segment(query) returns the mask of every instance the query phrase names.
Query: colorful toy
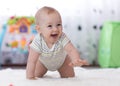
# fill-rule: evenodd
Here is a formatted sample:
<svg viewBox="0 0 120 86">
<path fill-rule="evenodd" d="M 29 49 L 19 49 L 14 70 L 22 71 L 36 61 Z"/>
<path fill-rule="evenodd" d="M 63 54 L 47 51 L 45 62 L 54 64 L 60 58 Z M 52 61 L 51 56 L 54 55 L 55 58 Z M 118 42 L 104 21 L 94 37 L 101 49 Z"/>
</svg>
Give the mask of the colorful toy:
<svg viewBox="0 0 120 86">
<path fill-rule="evenodd" d="M 0 60 L 2 64 L 7 64 L 9 59 L 10 62 L 8 63 L 15 64 L 26 64 L 28 52 L 28 45 L 30 42 L 31 41 L 32 41 L 34 36 L 37 32 L 35 30 L 34 18 L 32 17 L 24 17 L 26 16 L 19 17 L 13 16 L 9 18 L 7 24 L 3 25 L 2 32 L 1 30 L 0 37 L 0 49 L 1 53 L 0 56 Z"/>
</svg>

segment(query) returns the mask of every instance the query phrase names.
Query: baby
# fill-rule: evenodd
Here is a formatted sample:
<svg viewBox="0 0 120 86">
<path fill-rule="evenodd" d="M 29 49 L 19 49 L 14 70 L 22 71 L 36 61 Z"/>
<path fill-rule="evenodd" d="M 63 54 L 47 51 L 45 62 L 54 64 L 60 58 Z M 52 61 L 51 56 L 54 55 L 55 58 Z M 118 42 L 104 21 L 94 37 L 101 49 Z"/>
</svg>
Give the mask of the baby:
<svg viewBox="0 0 120 86">
<path fill-rule="evenodd" d="M 61 31 L 63 30 L 61 17 L 58 11 L 55 9 L 54 8 L 45 6 L 38 10 L 35 16 L 35 19 L 36 29 L 38 33 L 35 37 L 31 44 L 30 45 L 29 53 L 26 70 L 26 75 L 27 79 L 36 79 L 36 77 L 43 77 L 48 70 L 51 71 L 55 71 L 57 70 L 62 78 L 74 77 L 75 76 L 74 69 L 73 67 L 77 66 L 88 65 L 86 61 L 85 60 L 81 60 L 80 57 L 79 53 L 75 47 L 73 45 L 67 36 Z"/>
</svg>

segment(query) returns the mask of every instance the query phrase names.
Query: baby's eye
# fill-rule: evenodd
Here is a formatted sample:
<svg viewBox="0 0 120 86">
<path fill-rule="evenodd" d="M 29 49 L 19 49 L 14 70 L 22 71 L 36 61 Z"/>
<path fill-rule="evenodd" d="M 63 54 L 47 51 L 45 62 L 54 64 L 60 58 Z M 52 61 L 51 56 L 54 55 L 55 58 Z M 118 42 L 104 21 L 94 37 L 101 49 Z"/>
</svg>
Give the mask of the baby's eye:
<svg viewBox="0 0 120 86">
<path fill-rule="evenodd" d="M 48 27 L 52 27 L 52 25 L 48 25 Z"/>
<path fill-rule="evenodd" d="M 57 26 L 61 26 L 61 24 L 57 24 Z"/>
</svg>

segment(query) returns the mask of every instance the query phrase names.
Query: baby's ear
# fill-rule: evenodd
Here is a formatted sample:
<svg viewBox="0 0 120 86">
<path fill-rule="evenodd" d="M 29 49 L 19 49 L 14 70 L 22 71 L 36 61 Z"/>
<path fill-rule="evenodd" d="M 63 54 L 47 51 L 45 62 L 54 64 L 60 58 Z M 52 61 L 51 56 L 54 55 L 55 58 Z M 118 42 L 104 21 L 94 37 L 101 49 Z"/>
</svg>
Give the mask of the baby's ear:
<svg viewBox="0 0 120 86">
<path fill-rule="evenodd" d="M 35 28 L 38 33 L 40 30 L 40 26 L 38 25 L 36 25 Z"/>
</svg>

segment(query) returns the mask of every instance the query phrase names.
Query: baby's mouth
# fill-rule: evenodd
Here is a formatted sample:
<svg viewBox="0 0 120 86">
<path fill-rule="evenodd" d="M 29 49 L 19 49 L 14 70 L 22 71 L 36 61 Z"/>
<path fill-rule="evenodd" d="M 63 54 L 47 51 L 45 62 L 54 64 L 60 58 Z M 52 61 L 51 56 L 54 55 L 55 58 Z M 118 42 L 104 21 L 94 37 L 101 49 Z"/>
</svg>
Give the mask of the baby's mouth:
<svg viewBox="0 0 120 86">
<path fill-rule="evenodd" d="M 59 35 L 57 34 L 51 34 L 51 37 L 57 37 Z"/>
</svg>

